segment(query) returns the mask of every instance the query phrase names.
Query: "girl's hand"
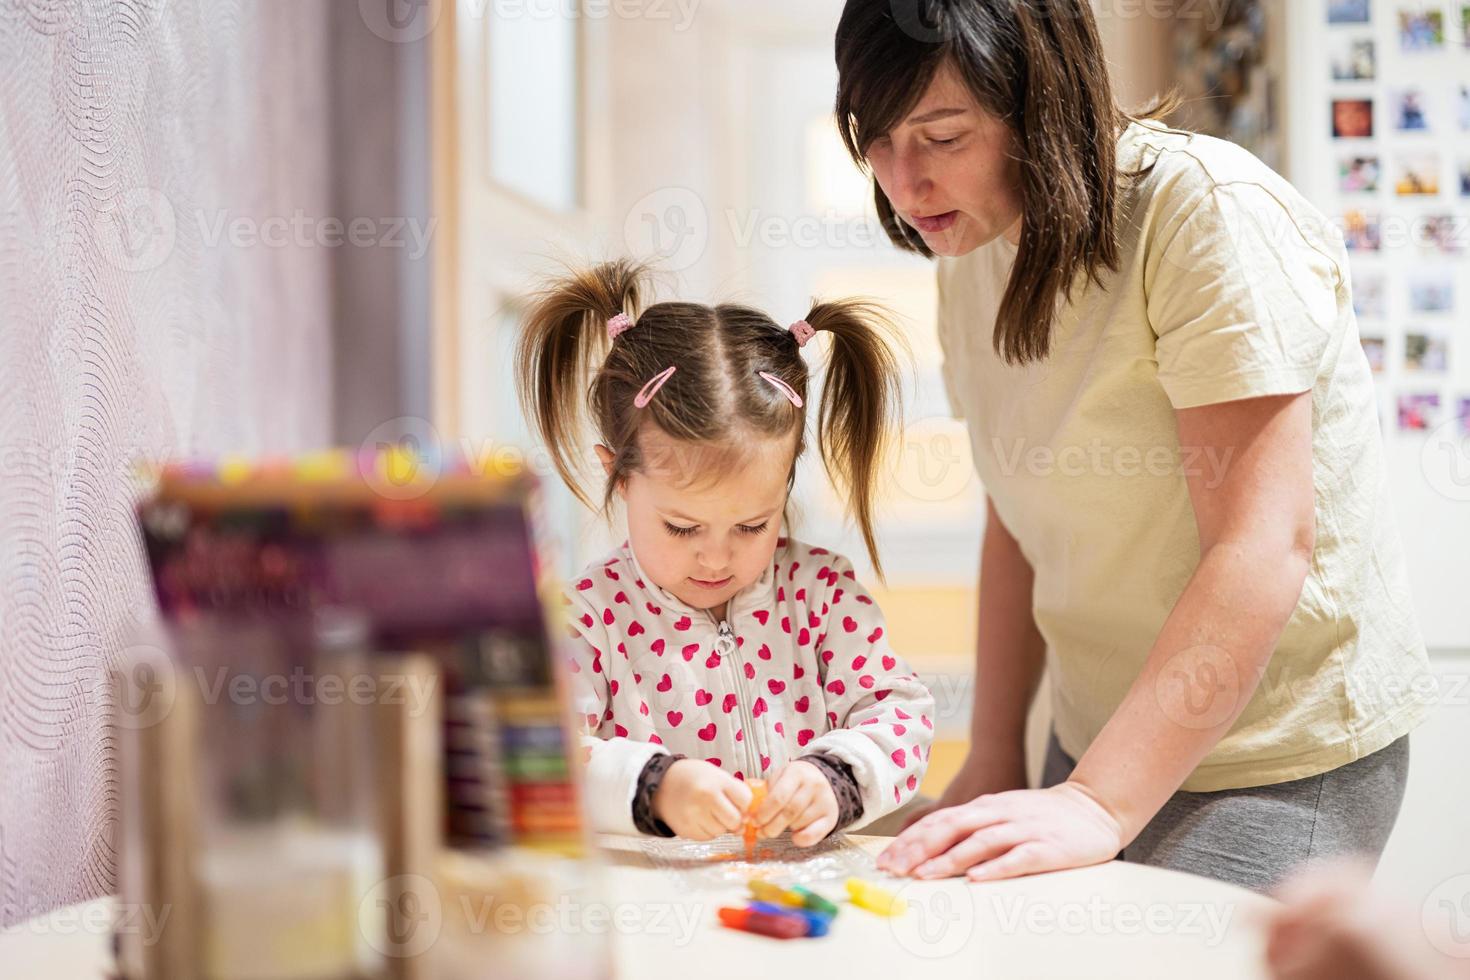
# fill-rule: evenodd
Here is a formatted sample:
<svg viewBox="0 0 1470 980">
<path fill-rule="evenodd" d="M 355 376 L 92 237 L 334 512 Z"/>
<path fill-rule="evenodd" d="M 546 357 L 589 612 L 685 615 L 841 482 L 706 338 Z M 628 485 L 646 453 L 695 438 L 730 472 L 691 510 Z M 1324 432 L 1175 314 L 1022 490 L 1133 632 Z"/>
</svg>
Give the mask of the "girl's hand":
<svg viewBox="0 0 1470 980">
<path fill-rule="evenodd" d="M 1045 789 L 1024 789 L 983 796 L 970 802 L 931 813 L 901 833 L 876 859 L 880 870 L 922 878 L 938 878 L 966 873 L 972 881 L 991 880 L 1102 863 L 1114 859 L 1124 845 L 1120 823 L 1078 783 L 1067 782 Z"/>
<path fill-rule="evenodd" d="M 808 762 L 797 760 L 786 765 L 770 783 L 766 798 L 752 817 L 762 837 L 773 838 L 789 828 L 792 832 L 792 843 L 799 847 L 809 847 L 820 842 L 834 829 L 838 816 L 838 802 L 829 782 L 820 768 Z"/>
<path fill-rule="evenodd" d="M 697 841 L 706 841 L 725 834 L 739 832 L 743 825 L 745 812 L 752 798 L 749 787 L 720 768 L 702 760 L 682 759 L 672 764 L 665 773 L 652 800 L 653 814 L 668 825 L 678 836 Z"/>
</svg>

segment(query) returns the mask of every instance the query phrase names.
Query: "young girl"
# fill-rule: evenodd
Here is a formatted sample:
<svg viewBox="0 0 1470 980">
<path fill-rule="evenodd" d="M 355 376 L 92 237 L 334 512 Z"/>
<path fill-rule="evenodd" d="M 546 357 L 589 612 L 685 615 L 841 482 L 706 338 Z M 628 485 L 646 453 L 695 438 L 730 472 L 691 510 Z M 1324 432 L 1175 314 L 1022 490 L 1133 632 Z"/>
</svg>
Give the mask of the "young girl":
<svg viewBox="0 0 1470 980">
<path fill-rule="evenodd" d="M 832 334 L 830 365 L 818 413 L 818 440 L 827 470 L 844 486 L 875 567 L 880 568 L 872 525 L 873 494 L 884 438 L 898 405 L 897 363 L 881 332 L 886 325 L 878 309 L 858 302 L 820 303 L 787 330 L 748 306 L 663 302 L 638 312 L 648 288 L 643 268 L 620 260 L 553 282 L 530 310 L 517 352 L 519 397 L 565 481 L 583 502 L 593 506 L 574 474 L 578 437 L 589 420 L 601 438 L 595 449 L 607 476 L 603 512 L 618 494 L 626 504 L 628 540 L 577 576 L 565 595 L 575 650 L 571 666 L 574 698 L 585 720 L 586 800 L 595 830 L 707 839 L 742 828 L 752 796 L 746 778 L 766 778 L 769 792 L 750 817 L 765 838 L 790 831 L 797 846 L 814 845 L 834 830 L 876 820 L 913 796 L 923 775 L 932 734 L 933 697 L 888 644 L 880 611 L 842 556 L 779 536 L 797 460 L 804 449 L 808 375 L 802 349 L 817 331 Z"/>
</svg>

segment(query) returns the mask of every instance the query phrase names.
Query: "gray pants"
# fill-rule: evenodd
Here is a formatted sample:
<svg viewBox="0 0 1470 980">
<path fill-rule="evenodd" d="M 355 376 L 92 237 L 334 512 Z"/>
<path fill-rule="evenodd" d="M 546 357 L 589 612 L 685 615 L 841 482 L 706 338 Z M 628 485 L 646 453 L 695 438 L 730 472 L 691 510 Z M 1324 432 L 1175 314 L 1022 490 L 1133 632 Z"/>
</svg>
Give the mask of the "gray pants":
<svg viewBox="0 0 1470 980">
<path fill-rule="evenodd" d="M 1301 864 L 1331 856 L 1358 855 L 1375 865 L 1388 839 L 1402 803 L 1409 762 L 1408 735 L 1381 750 L 1319 775 L 1277 784 L 1212 792 L 1176 792 L 1120 856 L 1125 861 L 1178 870 L 1225 881 L 1259 891 L 1269 891 Z M 1077 763 L 1063 752 L 1053 733 L 1042 772 L 1043 787 L 1065 781 Z"/>
</svg>

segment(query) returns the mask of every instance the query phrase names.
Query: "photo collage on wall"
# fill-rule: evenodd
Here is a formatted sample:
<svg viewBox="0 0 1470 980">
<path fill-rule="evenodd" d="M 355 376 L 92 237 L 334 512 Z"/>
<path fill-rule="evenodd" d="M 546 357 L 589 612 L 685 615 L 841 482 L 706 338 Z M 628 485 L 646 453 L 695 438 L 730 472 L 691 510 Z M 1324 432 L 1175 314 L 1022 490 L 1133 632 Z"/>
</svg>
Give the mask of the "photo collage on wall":
<svg viewBox="0 0 1470 980">
<path fill-rule="evenodd" d="M 1470 267 L 1470 0 L 1325 0 L 1332 153 L 1340 223 L 1352 263 L 1353 296 L 1364 352 L 1381 385 L 1393 393 L 1394 424 L 1400 432 L 1427 431 L 1455 419 L 1460 434 L 1470 434 L 1470 387 L 1450 391 L 1457 360 L 1470 357 L 1470 295 L 1465 295 Z"/>
</svg>

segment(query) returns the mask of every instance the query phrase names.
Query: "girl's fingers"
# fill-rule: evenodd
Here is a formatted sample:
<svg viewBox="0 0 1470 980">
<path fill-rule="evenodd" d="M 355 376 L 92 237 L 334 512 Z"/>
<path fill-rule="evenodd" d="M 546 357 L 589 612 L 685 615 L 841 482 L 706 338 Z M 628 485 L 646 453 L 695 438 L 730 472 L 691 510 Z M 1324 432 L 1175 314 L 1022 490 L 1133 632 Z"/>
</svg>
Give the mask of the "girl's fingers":
<svg viewBox="0 0 1470 980">
<path fill-rule="evenodd" d="M 997 824 L 978 831 L 957 843 L 947 851 L 918 865 L 912 872 L 915 877 L 924 878 L 946 877 L 963 873 L 972 867 L 1000 855 L 1026 839 L 1025 835 L 1012 824 Z"/>
<path fill-rule="evenodd" d="M 828 814 L 819 817 L 803 826 L 792 836 L 792 840 L 795 845 L 801 847 L 809 847 L 819 843 L 828 836 L 835 827 L 836 815 Z"/>
<path fill-rule="evenodd" d="M 800 784 L 793 775 L 792 769 L 788 765 L 769 786 L 767 795 L 753 817 L 757 826 L 764 826 L 783 809 Z"/>
<path fill-rule="evenodd" d="M 720 793 L 711 800 L 710 817 L 722 828 L 721 833 L 734 832 L 740 829 L 744 822 L 743 811 L 737 808 L 728 797 Z"/>
<path fill-rule="evenodd" d="M 777 836 L 794 823 L 795 818 L 805 811 L 815 797 L 815 788 L 804 784 L 796 790 L 779 812 L 766 824 L 761 827 L 761 831 L 764 836 L 771 837 Z"/>
<path fill-rule="evenodd" d="M 722 789 L 722 794 L 740 814 L 742 819 L 753 797 L 751 790 L 743 781 L 730 777 Z"/>
<path fill-rule="evenodd" d="M 792 842 L 800 846 L 809 846 L 821 840 L 835 826 L 836 814 L 822 797 L 818 794 L 800 814 L 790 821 L 790 826 L 793 832 Z M 820 828 L 820 833 L 812 833 Z"/>
</svg>

